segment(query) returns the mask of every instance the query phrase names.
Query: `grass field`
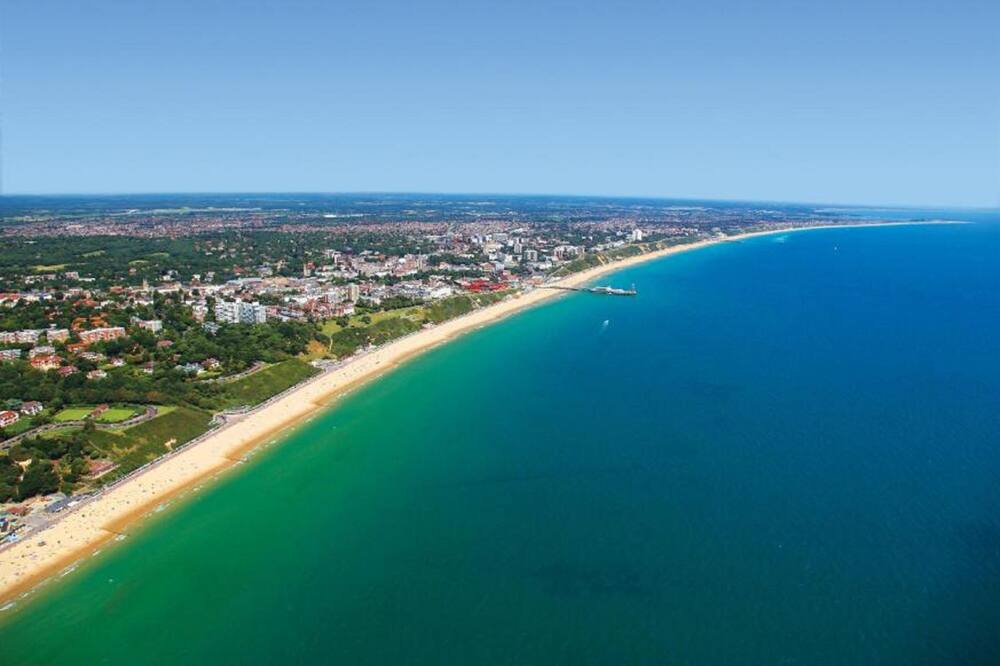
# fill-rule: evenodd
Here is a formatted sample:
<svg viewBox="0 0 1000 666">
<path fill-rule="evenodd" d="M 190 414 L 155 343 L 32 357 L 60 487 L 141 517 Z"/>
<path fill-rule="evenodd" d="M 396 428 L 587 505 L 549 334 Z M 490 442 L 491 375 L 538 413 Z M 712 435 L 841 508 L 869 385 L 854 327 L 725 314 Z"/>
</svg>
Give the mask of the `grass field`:
<svg viewBox="0 0 1000 666">
<path fill-rule="evenodd" d="M 425 313 L 426 319 L 434 323 L 439 323 L 472 311 L 474 307 L 474 303 L 471 297 L 467 295 L 458 295 L 451 297 L 436 301 L 432 303 L 425 308 Z"/>
<path fill-rule="evenodd" d="M 288 359 L 259 371 L 242 379 L 234 381 L 225 385 L 225 405 L 231 407 L 246 405 L 255 405 L 317 373 L 317 369 L 302 360 L 296 359 Z"/>
<path fill-rule="evenodd" d="M 89 434 L 90 442 L 110 459 L 118 463 L 119 467 L 102 478 L 102 482 L 111 481 L 137 468 L 198 436 L 208 430 L 211 415 L 206 412 L 186 407 L 178 407 L 153 419 L 119 431 L 96 431 Z M 173 440 L 171 446 L 167 448 L 167 443 Z"/>
<path fill-rule="evenodd" d="M 53 416 L 53 421 L 58 422 L 81 420 L 87 417 L 93 410 L 95 406 L 81 406 L 79 407 L 72 407 L 66 408 L 60 411 Z"/>
<path fill-rule="evenodd" d="M 52 439 L 76 432 L 82 429 L 81 426 L 68 426 L 63 428 L 58 428 L 44 432 L 40 436 L 44 439 Z"/>
<path fill-rule="evenodd" d="M 503 290 L 505 291 L 500 291 L 476 294 L 471 295 L 477 306 L 482 307 L 498 302 L 502 300 L 513 293 L 511 290 Z"/>
<path fill-rule="evenodd" d="M 11 436 L 19 434 L 28 430 L 34 427 L 31 418 L 22 416 L 17 422 L 4 428 L 3 431 L 7 436 Z"/>
<path fill-rule="evenodd" d="M 417 305 L 408 307 L 371 313 L 369 315 L 372 324 L 388 319 L 401 317 L 415 321 L 423 320 L 425 313 L 425 307 Z M 326 320 L 322 326 L 321 331 L 327 335 L 338 332 L 344 328 L 339 325 L 336 320 Z M 362 315 L 354 315 L 349 318 L 348 327 L 360 328 L 367 326 L 361 319 Z"/>
<path fill-rule="evenodd" d="M 94 420 L 103 423 L 115 423 L 123 421 L 142 412 L 141 408 L 137 408 L 128 406 L 119 406 L 110 408 Z M 53 416 L 54 422 L 62 422 L 80 420 L 87 418 L 97 405 L 67 407 Z"/>
<path fill-rule="evenodd" d="M 421 325 L 420 321 L 404 317 L 390 317 L 382 318 L 368 326 L 346 328 L 335 333 L 330 336 L 330 353 L 339 358 L 349 356 L 369 344 L 380 345 L 420 329 Z"/>
<path fill-rule="evenodd" d="M 418 330 L 424 322 L 440 323 L 468 313 L 475 309 L 498 301 L 511 294 L 507 291 L 478 294 L 461 294 L 423 305 L 412 306 L 369 314 L 370 323 L 366 324 L 360 315 L 352 316 L 345 327 L 332 320 L 323 323 L 322 332 L 331 338 L 327 352 L 337 358 L 349 356 L 370 343 L 379 345 Z M 326 350 L 310 349 L 307 358 L 319 358 L 325 355 Z"/>
<path fill-rule="evenodd" d="M 96 420 L 103 423 L 115 423 L 124 421 L 140 413 L 140 411 L 130 407 L 114 407 L 109 409 L 99 416 Z"/>
<path fill-rule="evenodd" d="M 311 340 L 307 345 L 307 350 L 299 357 L 308 362 L 317 359 L 325 358 L 328 354 L 327 346 L 324 344 L 316 340 Z"/>
</svg>

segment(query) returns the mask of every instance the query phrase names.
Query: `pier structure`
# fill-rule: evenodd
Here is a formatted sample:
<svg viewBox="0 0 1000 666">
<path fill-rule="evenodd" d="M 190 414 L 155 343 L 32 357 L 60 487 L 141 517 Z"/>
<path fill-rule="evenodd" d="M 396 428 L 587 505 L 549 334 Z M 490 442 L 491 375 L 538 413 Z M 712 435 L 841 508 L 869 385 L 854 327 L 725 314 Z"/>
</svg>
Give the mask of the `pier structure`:
<svg viewBox="0 0 1000 666">
<path fill-rule="evenodd" d="M 614 296 L 636 296 L 637 292 L 633 284 L 630 289 L 624 289 L 607 286 L 583 287 L 573 287 L 557 285 L 543 285 L 543 287 L 567 291 L 572 291 Z"/>
</svg>

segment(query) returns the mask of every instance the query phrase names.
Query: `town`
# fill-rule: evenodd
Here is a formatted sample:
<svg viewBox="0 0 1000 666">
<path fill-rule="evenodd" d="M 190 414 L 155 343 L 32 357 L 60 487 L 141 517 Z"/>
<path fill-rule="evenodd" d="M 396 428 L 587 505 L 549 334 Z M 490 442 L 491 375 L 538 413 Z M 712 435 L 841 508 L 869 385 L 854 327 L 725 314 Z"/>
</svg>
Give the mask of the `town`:
<svg viewBox="0 0 1000 666">
<path fill-rule="evenodd" d="M 660 210 L 618 203 L 609 211 L 583 206 L 570 215 L 525 205 L 508 215 L 484 214 L 467 221 L 469 203 L 463 201 L 420 221 L 388 221 L 379 215 L 346 213 L 304 216 L 283 210 L 200 212 L 88 213 L 82 221 L 78 212 L 8 215 L 0 232 L 5 235 L 0 263 L 0 537 L 10 543 L 47 524 L 55 515 L 312 377 L 383 344 L 587 268 L 679 244 L 753 230 L 830 223 L 824 216 L 785 212 L 668 206 Z M 585 290 L 593 294 L 634 295 L 636 290 L 605 287 Z"/>
</svg>

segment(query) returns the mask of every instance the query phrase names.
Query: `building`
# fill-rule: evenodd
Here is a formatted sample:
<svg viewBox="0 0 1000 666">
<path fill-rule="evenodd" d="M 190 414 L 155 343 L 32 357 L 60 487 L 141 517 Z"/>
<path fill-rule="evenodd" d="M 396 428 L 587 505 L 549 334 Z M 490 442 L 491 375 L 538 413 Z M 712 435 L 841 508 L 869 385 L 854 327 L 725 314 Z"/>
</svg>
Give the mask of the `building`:
<svg viewBox="0 0 1000 666">
<path fill-rule="evenodd" d="M 162 320 L 156 319 L 146 320 L 142 320 L 138 318 L 133 318 L 133 321 L 139 328 L 147 330 L 154 334 L 160 332 L 163 327 Z"/>
<path fill-rule="evenodd" d="M 69 329 L 49 329 L 45 332 L 48 342 L 66 341 L 69 337 Z"/>
<path fill-rule="evenodd" d="M 16 411 L 9 410 L 0 411 L 0 428 L 7 427 L 17 423 L 20 417 Z"/>
<path fill-rule="evenodd" d="M 42 355 L 32 358 L 30 362 L 34 368 L 42 371 L 46 371 L 59 368 L 61 364 L 61 358 L 56 355 L 49 354 L 47 355 Z"/>
<path fill-rule="evenodd" d="M 77 500 L 70 496 L 63 496 L 59 497 L 54 501 L 45 506 L 45 512 L 50 513 L 56 513 L 76 504 Z"/>
<path fill-rule="evenodd" d="M 29 416 L 33 416 L 43 411 L 43 405 L 37 401 L 25 401 L 20 408 L 21 413 Z"/>
<path fill-rule="evenodd" d="M 101 369 L 95 369 L 87 373 L 87 379 L 93 380 L 97 380 L 102 379 L 107 377 L 107 372 Z"/>
<path fill-rule="evenodd" d="M 256 324 L 265 323 L 267 318 L 266 307 L 257 302 L 249 302 L 238 300 L 232 302 L 222 301 L 218 302 L 215 307 L 215 314 L 216 320 L 223 323 L 238 324 Z"/>
<path fill-rule="evenodd" d="M 38 343 L 41 332 L 40 330 L 28 329 L 17 331 L 6 331 L 0 332 L 0 343 L 17 344 L 29 344 L 33 345 Z"/>
<path fill-rule="evenodd" d="M 355 312 L 355 306 L 351 303 L 339 303 L 331 307 L 331 317 L 352 316 Z"/>
<path fill-rule="evenodd" d="M 630 241 L 635 242 L 639 242 L 643 240 L 643 233 L 641 229 L 637 228 L 630 233 L 629 237 Z"/>
<path fill-rule="evenodd" d="M 21 349 L 15 349 L 0 349 L 0 361 L 11 361 L 19 359 L 21 357 L 22 351 Z"/>
<path fill-rule="evenodd" d="M 63 377 L 67 377 L 76 373 L 80 371 L 74 365 L 67 365 L 69 366 L 60 367 L 57 371 L 58 374 Z"/>
<path fill-rule="evenodd" d="M 356 303 L 360 298 L 360 285 L 352 283 L 347 285 L 347 300 Z"/>
<path fill-rule="evenodd" d="M 574 258 L 578 256 L 582 253 L 580 247 L 568 245 L 561 245 L 555 247 L 553 250 L 553 256 L 558 259 Z"/>
<path fill-rule="evenodd" d="M 83 343 L 88 344 L 99 341 L 110 341 L 125 336 L 125 329 L 122 327 L 103 327 L 80 332 L 79 337 Z"/>
</svg>

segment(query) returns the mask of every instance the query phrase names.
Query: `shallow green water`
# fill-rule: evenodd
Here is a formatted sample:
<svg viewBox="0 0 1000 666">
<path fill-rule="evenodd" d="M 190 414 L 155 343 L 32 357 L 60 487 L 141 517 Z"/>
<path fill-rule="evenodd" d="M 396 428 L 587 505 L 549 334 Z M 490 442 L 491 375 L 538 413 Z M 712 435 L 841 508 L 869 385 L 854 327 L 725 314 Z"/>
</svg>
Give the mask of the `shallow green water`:
<svg viewBox="0 0 1000 666">
<path fill-rule="evenodd" d="M 0 662 L 13 664 L 390 663 L 423 664 L 997 664 L 1000 618 L 1000 226 L 979 226 L 816 231 L 719 246 L 622 272 L 609 281 L 641 290 L 636 300 L 575 294 L 429 352 L 350 398 L 206 493 L 202 492 L 17 610 L 0 627 Z"/>
</svg>

